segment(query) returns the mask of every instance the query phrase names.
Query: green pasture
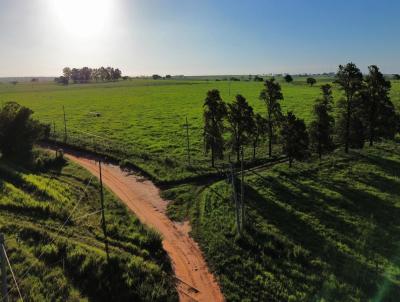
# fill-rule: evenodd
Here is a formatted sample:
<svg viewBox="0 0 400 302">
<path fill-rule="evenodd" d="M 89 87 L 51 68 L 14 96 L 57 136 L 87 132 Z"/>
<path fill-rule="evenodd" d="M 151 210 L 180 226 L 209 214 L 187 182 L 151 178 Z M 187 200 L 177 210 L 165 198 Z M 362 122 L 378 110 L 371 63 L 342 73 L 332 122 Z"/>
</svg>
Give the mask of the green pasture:
<svg viewBox="0 0 400 302">
<path fill-rule="evenodd" d="M 207 186 L 199 187 L 186 184 L 164 191 L 165 197 L 176 201 L 169 207 L 170 215 L 176 219 L 190 217 L 193 229 L 192 233 L 202 247 L 211 267 L 219 278 L 224 293 L 228 301 L 347 301 L 396 302 L 400 295 L 400 150 L 397 143 L 387 142 L 359 151 L 352 151 L 347 155 L 339 150 L 328 156 L 321 162 L 297 163 L 290 170 L 287 163 L 245 174 L 245 198 L 246 228 L 242 238 L 237 235 L 235 220 L 235 207 L 230 186 L 225 180 Z"/>
<path fill-rule="evenodd" d="M 50 159 L 42 154 L 35 163 L 42 168 L 25 168 L 0 160 L 0 232 L 5 235 L 7 251 L 22 294 L 24 301 L 92 301 L 126 301 L 130 299 L 137 301 L 177 301 L 171 266 L 166 254 L 162 248 L 160 235 L 145 227 L 109 192 L 105 192 L 105 209 L 110 248 L 110 263 L 106 259 L 103 234 L 100 224 L 100 202 L 98 181 L 86 171 L 72 164 L 55 164 L 50 168 L 43 168 Z M 11 301 L 18 301 L 18 294 L 10 273 L 9 278 Z"/>
<path fill-rule="evenodd" d="M 258 98 L 263 82 L 231 81 L 147 80 L 135 79 L 130 81 L 122 81 L 111 83 L 101 83 L 61 86 L 51 83 L 40 83 L 0 84 L 0 102 L 16 101 L 33 109 L 37 118 L 52 125 L 52 130 L 54 124 L 58 140 L 63 140 L 63 105 L 66 113 L 69 142 L 78 145 L 112 155 L 132 162 L 152 175 L 158 180 L 175 180 L 211 171 L 209 167 L 208 160 L 203 151 L 202 134 L 202 105 L 207 91 L 211 89 L 219 89 L 224 100 L 230 102 L 236 94 L 244 95 L 257 112 L 265 113 L 265 106 Z M 323 83 L 331 83 L 333 78 L 318 78 L 318 84 L 310 88 L 306 83 L 306 78 L 301 77 L 290 84 L 281 81 L 284 98 L 282 106 L 284 112 L 289 110 L 310 122 L 312 106 L 316 97 L 320 94 L 319 86 Z M 190 126 L 190 149 L 193 168 L 187 170 L 186 134 L 184 126 L 186 116 Z M 400 82 L 394 82 L 392 92 L 393 101 L 400 106 Z M 340 92 L 335 88 L 335 99 L 340 98 Z M 259 157 L 264 156 L 266 150 L 260 149 Z"/>
</svg>

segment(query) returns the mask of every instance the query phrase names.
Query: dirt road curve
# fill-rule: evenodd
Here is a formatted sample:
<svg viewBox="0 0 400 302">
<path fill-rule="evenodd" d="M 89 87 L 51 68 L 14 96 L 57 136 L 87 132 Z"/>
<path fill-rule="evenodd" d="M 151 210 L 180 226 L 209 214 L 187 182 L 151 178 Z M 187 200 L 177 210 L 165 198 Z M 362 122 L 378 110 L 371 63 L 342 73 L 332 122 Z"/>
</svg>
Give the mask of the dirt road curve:
<svg viewBox="0 0 400 302">
<path fill-rule="evenodd" d="M 160 197 L 159 191 L 152 182 L 138 178 L 123 171 L 117 166 L 109 164 L 102 164 L 103 183 L 121 199 L 137 216 L 141 221 L 157 230 L 163 237 L 163 246 L 170 257 L 172 261 L 174 270 L 177 280 L 177 288 L 179 293 L 180 301 L 199 301 L 212 302 L 225 301 L 219 287 L 213 276 L 209 271 L 204 258 L 197 244 L 189 235 L 190 227 L 188 223 L 180 224 L 171 221 L 166 215 L 166 210 L 167 202 Z M 98 164 L 92 159 L 67 152 L 65 155 L 73 161 L 79 164 L 95 175 L 99 176 Z"/>
</svg>

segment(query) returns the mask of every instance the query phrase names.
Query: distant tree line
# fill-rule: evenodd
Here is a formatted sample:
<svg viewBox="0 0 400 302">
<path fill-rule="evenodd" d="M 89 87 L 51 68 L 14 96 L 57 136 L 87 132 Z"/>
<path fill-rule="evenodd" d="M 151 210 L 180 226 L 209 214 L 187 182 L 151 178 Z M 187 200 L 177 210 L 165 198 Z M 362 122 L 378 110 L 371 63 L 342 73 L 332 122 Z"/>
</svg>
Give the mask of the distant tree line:
<svg viewBox="0 0 400 302">
<path fill-rule="evenodd" d="M 280 84 L 273 78 L 265 80 L 263 89 L 260 93 L 259 99 L 265 104 L 266 112 L 262 115 L 256 114 L 243 96 L 239 94 L 233 102 L 228 104 L 223 101 L 218 90 L 209 91 L 204 102 L 204 125 L 203 132 L 205 152 L 211 155 L 211 165 L 215 167 L 215 159 L 224 159 L 224 153 L 227 149 L 235 155 L 239 163 L 241 149 L 246 146 L 252 147 L 252 158 L 256 159 L 256 150 L 263 141 L 268 141 L 268 156 L 273 157 L 273 145 L 279 143 L 291 166 L 294 160 L 304 160 L 314 153 L 321 159 L 323 155 L 332 152 L 337 146 L 342 146 L 347 154 L 350 148 L 363 148 L 366 141 L 372 146 L 374 142 L 384 139 L 393 139 L 399 128 L 400 119 L 390 98 L 391 83 L 386 79 L 377 66 L 373 65 L 368 67 L 369 73 L 364 77 L 361 72 L 353 62 L 344 66 L 340 65 L 336 74 L 334 83 L 342 90 L 344 96 L 337 103 L 335 112 L 333 112 L 333 104 L 332 85 L 326 84 L 321 86 L 321 97 L 317 98 L 312 109 L 313 118 L 308 126 L 292 112 L 282 113 L 280 102 L 284 99 Z M 310 78 L 306 81 L 311 86 L 316 83 L 315 79 Z M 285 81 L 289 82 L 293 81 L 286 74 Z"/>
<path fill-rule="evenodd" d="M 63 75 L 59 77 L 55 78 L 55 82 L 60 84 L 67 85 L 71 82 L 76 84 L 77 83 L 101 82 L 110 81 L 117 81 L 122 77 L 122 73 L 120 69 L 111 67 L 89 68 L 90 67 L 76 68 L 65 67 L 63 70 Z"/>
</svg>

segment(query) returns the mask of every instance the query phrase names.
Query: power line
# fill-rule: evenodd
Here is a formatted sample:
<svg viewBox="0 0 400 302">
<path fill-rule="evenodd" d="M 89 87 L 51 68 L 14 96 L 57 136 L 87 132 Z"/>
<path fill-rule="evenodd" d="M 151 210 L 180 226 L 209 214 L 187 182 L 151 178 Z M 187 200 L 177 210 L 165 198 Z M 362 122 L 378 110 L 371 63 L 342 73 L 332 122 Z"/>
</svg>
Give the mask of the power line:
<svg viewBox="0 0 400 302">
<path fill-rule="evenodd" d="M 19 287 L 14 273 L 9 260 L 6 250 L 4 246 L 4 244 L 2 244 L 2 248 L 6 259 L 12 275 L 15 285 L 17 288 L 18 293 L 21 300 L 23 302 L 23 298 Z"/>
<path fill-rule="evenodd" d="M 72 210 L 67 218 L 61 226 L 56 232 L 56 233 L 53 237 L 48 244 L 52 244 L 56 239 L 57 235 L 61 234 L 60 233 L 71 218 L 73 214 L 82 200 L 93 178 L 93 175 L 89 180 L 89 181 L 84 190 L 83 193 L 78 201 Z M 21 278 L 23 280 L 31 270 L 32 269 L 34 264 L 32 264 L 25 272 Z M 38 260 L 44 255 L 45 251 L 43 251 L 37 258 Z M 13 287 L 8 291 L 8 295 L 10 293 L 13 288 Z"/>
<path fill-rule="evenodd" d="M 103 210 L 101 209 L 94 211 L 84 215 L 83 215 L 72 219 L 75 221 L 81 220 L 82 219 L 96 214 L 101 212 Z"/>
</svg>

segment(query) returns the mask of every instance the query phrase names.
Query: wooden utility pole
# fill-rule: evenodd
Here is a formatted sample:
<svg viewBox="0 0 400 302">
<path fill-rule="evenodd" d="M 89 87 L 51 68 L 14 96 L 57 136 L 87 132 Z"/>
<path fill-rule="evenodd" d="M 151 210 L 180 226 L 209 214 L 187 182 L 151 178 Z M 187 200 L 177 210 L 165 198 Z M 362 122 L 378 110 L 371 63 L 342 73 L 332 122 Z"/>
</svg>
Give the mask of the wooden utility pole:
<svg viewBox="0 0 400 302">
<path fill-rule="evenodd" d="M 8 289 L 7 280 L 6 263 L 6 259 L 4 251 L 4 242 L 5 244 L 4 235 L 2 234 L 0 234 L 0 257 L 1 265 L 2 285 L 2 302 L 8 302 Z"/>
<path fill-rule="evenodd" d="M 101 159 L 99 159 L 99 165 L 100 185 L 100 195 L 101 205 L 102 225 L 103 233 L 105 241 L 105 247 L 107 258 L 108 263 L 109 261 L 109 250 L 107 233 L 105 216 L 104 211 L 104 198 L 103 187 L 102 176 Z"/>
<path fill-rule="evenodd" d="M 245 220 L 244 216 L 245 214 L 244 205 L 244 155 L 243 146 L 241 149 L 241 218 L 242 230 L 244 227 Z"/>
<path fill-rule="evenodd" d="M 189 130 L 189 126 L 187 116 L 186 117 L 186 126 L 185 124 L 186 129 L 186 133 L 187 147 L 187 153 L 188 163 L 189 167 L 191 165 L 190 154 L 190 147 Z"/>
<path fill-rule="evenodd" d="M 67 141 L 67 129 L 66 118 L 65 109 L 63 105 L 63 110 L 64 126 L 64 143 L 68 142 Z"/>
</svg>

